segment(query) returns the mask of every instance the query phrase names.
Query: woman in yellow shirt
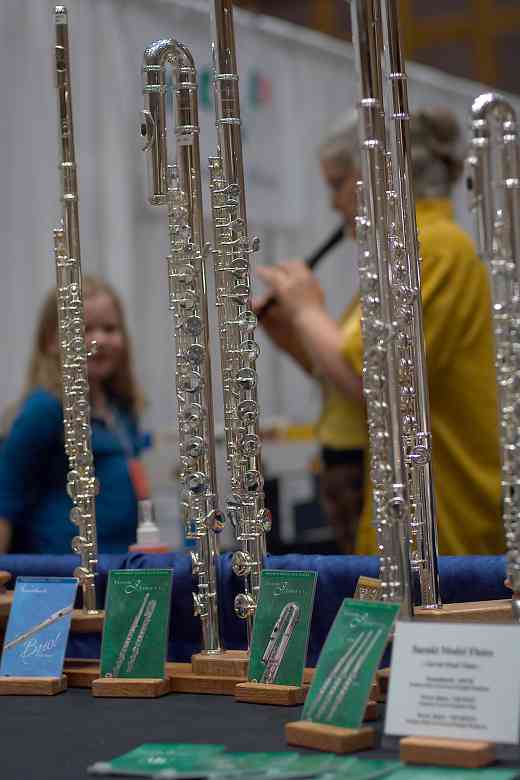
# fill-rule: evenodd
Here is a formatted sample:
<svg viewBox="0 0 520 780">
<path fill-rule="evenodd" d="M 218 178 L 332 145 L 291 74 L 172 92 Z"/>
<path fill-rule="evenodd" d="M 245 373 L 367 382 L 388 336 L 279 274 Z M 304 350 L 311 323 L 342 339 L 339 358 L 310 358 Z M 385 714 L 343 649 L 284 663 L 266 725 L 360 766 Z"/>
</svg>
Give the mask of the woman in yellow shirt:
<svg viewBox="0 0 520 780">
<path fill-rule="evenodd" d="M 486 269 L 476 254 L 472 241 L 455 223 L 449 196 L 462 168 L 455 149 L 459 131 L 454 117 L 441 109 L 416 112 L 410 125 L 418 228 L 422 260 L 422 294 L 432 429 L 432 454 L 440 554 L 493 554 L 503 552 L 504 546 L 500 515 L 500 473 L 496 381 L 494 369 L 490 295 Z M 338 324 L 326 311 L 323 293 L 316 279 L 301 262 L 293 261 L 258 270 L 260 278 L 270 286 L 269 295 L 275 295 L 277 302 L 261 321 L 271 338 L 330 388 L 317 432 L 324 451 L 348 448 L 353 416 L 358 422 L 364 420 L 361 377 L 362 351 L 359 302 L 355 299 Z M 359 176 L 356 127 L 351 122 L 322 148 L 321 169 L 332 190 L 332 205 L 344 215 L 347 225 L 352 225 L 354 213 L 354 184 Z M 366 478 L 361 523 L 354 529 L 356 553 L 375 553 L 375 533 L 371 523 L 371 501 L 370 480 Z M 343 166 L 335 149 L 350 154 L 349 164 Z M 344 516 L 341 521 L 346 528 L 352 527 L 351 518 Z"/>
</svg>

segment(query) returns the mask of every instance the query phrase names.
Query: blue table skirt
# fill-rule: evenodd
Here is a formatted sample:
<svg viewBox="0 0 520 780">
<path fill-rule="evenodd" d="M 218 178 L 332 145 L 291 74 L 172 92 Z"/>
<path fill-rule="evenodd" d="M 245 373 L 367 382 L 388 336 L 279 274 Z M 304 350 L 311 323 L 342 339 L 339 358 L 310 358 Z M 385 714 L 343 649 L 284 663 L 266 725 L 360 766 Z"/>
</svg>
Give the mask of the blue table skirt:
<svg viewBox="0 0 520 780">
<path fill-rule="evenodd" d="M 378 569 L 377 557 L 360 556 L 285 555 L 267 557 L 266 568 L 286 570 L 314 570 L 318 572 L 318 580 L 308 653 L 308 665 L 314 665 L 338 609 L 343 599 L 353 595 L 358 577 L 362 575 L 376 577 Z M 98 606 L 104 603 L 108 570 L 114 569 L 174 568 L 168 659 L 178 661 L 188 661 L 193 653 L 200 649 L 200 621 L 192 615 L 192 594 L 197 584 L 191 573 L 191 561 L 185 553 L 101 555 L 98 566 L 97 587 Z M 510 597 L 510 592 L 503 585 L 505 574 L 505 559 L 501 556 L 440 557 L 440 573 L 442 596 L 444 603 L 498 599 Z M 231 554 L 223 554 L 219 561 L 219 602 L 223 644 L 230 649 L 245 647 L 245 626 L 235 615 L 233 609 L 234 596 L 241 590 L 242 580 L 234 575 L 231 569 Z M 0 555 L 0 570 L 11 571 L 14 580 L 17 576 L 70 576 L 79 560 L 73 555 L 59 556 Z M 72 634 L 66 651 L 69 657 L 99 657 L 100 635 Z"/>
</svg>

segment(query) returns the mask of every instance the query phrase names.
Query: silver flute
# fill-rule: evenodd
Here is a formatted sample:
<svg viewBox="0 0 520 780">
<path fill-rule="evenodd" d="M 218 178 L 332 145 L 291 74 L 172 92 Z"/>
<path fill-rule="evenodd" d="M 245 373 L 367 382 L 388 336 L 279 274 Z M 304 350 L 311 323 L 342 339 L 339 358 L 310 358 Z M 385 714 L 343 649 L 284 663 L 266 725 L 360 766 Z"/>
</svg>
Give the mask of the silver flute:
<svg viewBox="0 0 520 780">
<path fill-rule="evenodd" d="M 411 616 L 415 599 L 424 607 L 440 607 L 435 509 L 431 463 L 431 440 L 420 283 L 420 268 L 408 127 L 409 115 L 405 72 L 399 37 L 397 0 L 351 0 L 352 28 L 358 75 L 360 82 L 359 122 L 363 180 L 360 186 L 360 212 L 357 220 L 364 355 L 363 382 L 367 409 L 374 502 L 373 510 L 381 561 L 380 570 L 384 599 L 403 601 L 403 615 Z"/>
<path fill-rule="evenodd" d="M 65 6 L 56 6 L 54 14 L 56 35 L 56 82 L 58 102 L 59 140 L 61 156 L 59 167 L 61 175 L 63 216 L 60 226 L 54 230 L 58 320 L 58 339 L 61 368 L 65 450 L 68 458 L 67 491 L 73 503 L 69 518 L 79 528 L 79 533 L 72 541 L 72 549 L 80 555 L 80 565 L 74 572 L 82 587 L 84 612 L 96 612 L 95 577 L 97 562 L 97 546 L 95 500 L 98 490 L 98 483 L 95 477 L 91 438 L 90 407 L 87 362 L 89 353 L 86 342 L 80 247 L 77 174 L 74 146 L 67 12 Z"/>
<path fill-rule="evenodd" d="M 260 682 L 263 683 L 274 683 L 278 674 L 281 665 L 284 659 L 286 651 L 300 617 L 300 608 L 298 604 L 291 602 L 284 605 L 274 625 L 267 645 L 265 649 L 261 660 L 265 667 Z"/>
<path fill-rule="evenodd" d="M 478 250 L 490 273 L 500 425 L 502 518 L 505 532 L 507 552 L 507 575 L 513 591 L 513 617 L 520 622 L 520 432 L 519 423 L 520 360 L 519 302 L 520 298 L 520 144 L 516 113 L 510 102 L 501 95 L 486 92 L 475 99 L 472 106 L 470 148 L 466 163 L 466 177 L 470 200 L 470 208 L 474 215 L 477 229 Z"/>
<path fill-rule="evenodd" d="M 256 361 L 260 350 L 254 338 L 257 319 L 251 307 L 250 254 L 259 248 L 259 240 L 248 236 L 242 149 L 239 91 L 231 0 L 214 0 L 211 6 L 213 87 L 218 147 L 215 155 L 210 158 L 210 192 L 212 215 L 216 301 L 219 325 L 227 463 L 232 491 L 227 501 L 227 513 L 232 522 L 241 549 L 234 553 L 232 563 L 234 573 L 244 578 L 244 592 L 235 597 L 236 614 L 247 621 L 249 642 L 251 637 L 252 620 L 260 587 L 260 577 L 266 550 L 266 532 L 271 528 L 271 514 L 264 504 L 263 480 L 258 419 L 257 380 Z"/>
<path fill-rule="evenodd" d="M 8 642 L 4 644 L 3 649 L 5 651 L 20 644 L 49 626 L 60 620 L 73 612 L 73 606 L 67 606 L 55 612 L 37 624 L 31 627 Z"/>
<path fill-rule="evenodd" d="M 151 189 L 149 199 L 151 205 L 166 206 L 168 211 L 170 253 L 167 259 L 170 309 L 173 315 L 176 356 L 176 387 L 183 512 L 187 537 L 195 539 L 197 547 L 192 556 L 192 570 L 198 581 L 198 592 L 193 594 L 195 613 L 201 620 L 203 653 L 218 653 L 222 651 L 217 596 L 217 535 L 224 526 L 224 515 L 218 508 L 213 402 L 205 263 L 207 248 L 204 240 L 197 96 L 197 77 L 192 55 L 184 45 L 173 39 L 153 41 L 145 50 L 143 67 L 145 108 L 141 130 L 147 154 Z M 171 65 L 175 90 L 173 127 L 176 143 L 175 164 L 170 164 L 167 141 L 167 69 Z"/>
</svg>

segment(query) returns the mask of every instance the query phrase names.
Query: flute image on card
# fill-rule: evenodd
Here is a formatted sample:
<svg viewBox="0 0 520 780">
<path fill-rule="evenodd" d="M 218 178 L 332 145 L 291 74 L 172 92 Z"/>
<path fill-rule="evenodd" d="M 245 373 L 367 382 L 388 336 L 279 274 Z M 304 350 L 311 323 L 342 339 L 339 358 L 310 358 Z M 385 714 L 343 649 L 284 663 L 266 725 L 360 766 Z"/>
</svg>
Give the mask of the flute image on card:
<svg viewBox="0 0 520 780">
<path fill-rule="evenodd" d="M 284 659 L 287 648 L 300 617 L 300 606 L 293 602 L 290 602 L 284 606 L 280 614 L 273 627 L 269 640 L 262 657 L 261 662 L 266 665 L 260 680 L 261 683 L 274 683 L 282 663 Z"/>
<path fill-rule="evenodd" d="M 378 628 L 361 633 L 353 640 L 348 649 L 339 659 L 327 676 L 318 694 L 305 714 L 310 718 L 330 719 L 345 697 L 351 685 L 356 678 L 364 662 L 381 634 L 382 629 Z"/>
<path fill-rule="evenodd" d="M 150 594 L 146 593 L 132 621 L 128 632 L 124 640 L 120 650 L 112 672 L 104 675 L 108 677 L 118 677 L 127 655 L 131 642 L 139 624 L 149 599 Z"/>
<path fill-rule="evenodd" d="M 138 635 L 129 660 L 127 668 L 127 673 L 130 673 L 133 669 L 138 658 L 143 643 L 150 625 L 157 604 L 157 600 L 150 600 L 148 603 L 144 612 L 143 622 Z"/>
<path fill-rule="evenodd" d="M 341 705 L 348 694 L 351 687 L 357 680 L 358 676 L 371 652 L 374 646 L 379 639 L 382 633 L 382 629 L 377 629 L 376 631 L 367 633 L 367 639 L 353 666 L 348 672 L 343 670 L 341 676 L 341 680 L 339 690 L 333 698 L 332 706 L 328 714 L 328 719 L 332 721 L 337 710 Z"/>
<path fill-rule="evenodd" d="M 64 617 L 72 613 L 73 609 L 73 606 L 68 606 L 57 611 L 45 619 L 31 627 L 10 641 L 4 644 L 3 649 L 5 651 L 10 649 L 18 645 Z"/>
<path fill-rule="evenodd" d="M 507 576 L 513 592 L 512 606 L 514 619 L 520 622 L 520 428 L 518 422 L 518 410 L 520 387 L 520 339 L 519 326 L 520 272 L 520 141 L 516 113 L 510 102 L 502 96 L 492 93 L 485 93 L 476 98 L 472 105 L 470 151 L 466 164 L 466 178 L 470 199 L 470 208 L 476 220 L 478 250 L 489 269 L 492 297 L 492 309 L 495 343 L 495 362 L 498 388 L 500 432 L 502 517 L 506 541 Z"/>
</svg>

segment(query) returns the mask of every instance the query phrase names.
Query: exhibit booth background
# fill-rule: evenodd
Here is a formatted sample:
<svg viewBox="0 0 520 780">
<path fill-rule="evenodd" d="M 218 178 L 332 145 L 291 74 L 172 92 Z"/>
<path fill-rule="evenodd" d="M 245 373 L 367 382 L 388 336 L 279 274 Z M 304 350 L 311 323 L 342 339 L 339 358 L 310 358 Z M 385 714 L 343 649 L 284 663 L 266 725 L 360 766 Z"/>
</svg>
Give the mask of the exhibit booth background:
<svg viewBox="0 0 520 780">
<path fill-rule="evenodd" d="M 83 271 L 102 274 L 119 290 L 125 303 L 140 378 L 148 400 L 145 425 L 160 435 L 150 462 L 160 522 L 173 530 L 177 513 L 172 476 L 175 466 L 175 425 L 174 353 L 168 302 L 165 257 L 168 251 L 166 210 L 148 205 L 145 160 L 141 148 L 139 111 L 143 108 L 141 65 L 144 46 L 156 39 L 173 36 L 191 48 L 199 71 L 201 140 L 204 188 L 207 197 L 207 157 L 216 150 L 210 81 L 209 4 L 196 0 L 68 0 L 73 103 L 79 182 Z M 262 246 L 253 263 L 305 256 L 338 222 L 328 206 L 329 196 L 320 178 L 316 148 L 338 116 L 354 105 L 357 86 L 351 46 L 282 21 L 235 11 L 250 233 L 261 236 Z M 0 93 L 2 97 L 0 223 L 2 243 L 0 302 L 1 352 L 0 407 L 17 399 L 23 382 L 39 306 L 47 289 L 54 283 L 52 229 L 60 215 L 57 161 L 57 119 L 54 83 L 54 3 L 40 0 L 4 0 L 0 8 Z M 259 329 L 261 347 L 259 392 L 264 420 L 279 418 L 292 423 L 314 421 L 319 410 L 319 388 L 266 342 Z M 472 98 L 482 90 L 481 85 L 462 81 L 425 67 L 409 65 L 410 106 L 446 104 L 466 123 Z M 265 446 L 266 473 L 290 475 L 282 502 L 287 508 L 313 490 L 304 470 L 315 445 Z M 338 315 L 356 289 L 356 248 L 346 241 L 318 269 L 331 310 Z M 216 340 L 213 346 L 217 420 L 223 419 Z M 460 223 L 472 229 L 462 186 L 455 196 Z M 219 457 L 219 482 L 226 493 L 225 466 Z"/>
</svg>

